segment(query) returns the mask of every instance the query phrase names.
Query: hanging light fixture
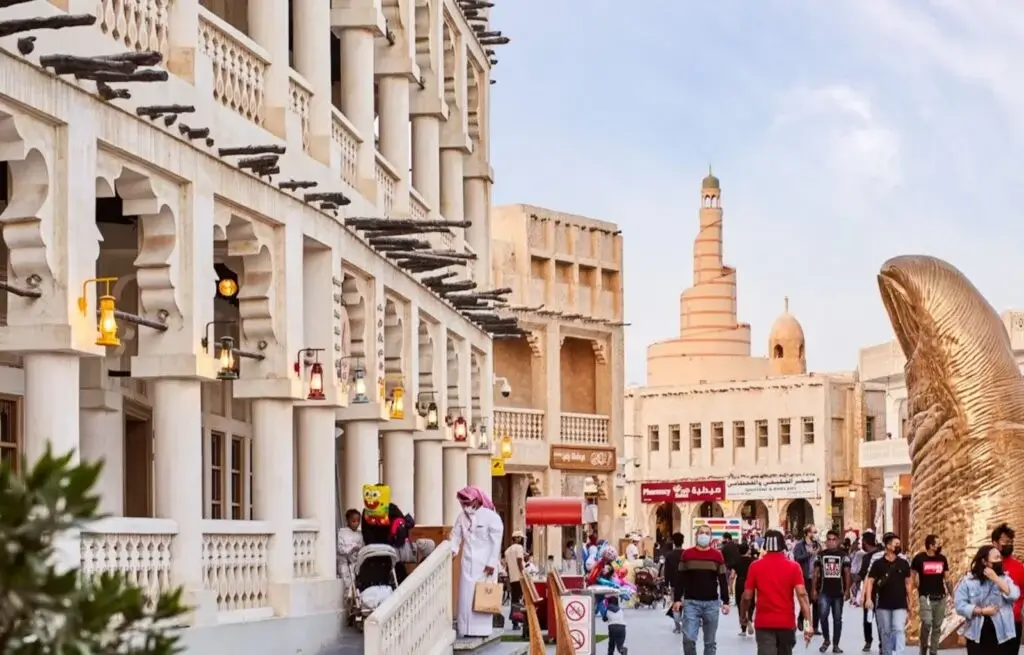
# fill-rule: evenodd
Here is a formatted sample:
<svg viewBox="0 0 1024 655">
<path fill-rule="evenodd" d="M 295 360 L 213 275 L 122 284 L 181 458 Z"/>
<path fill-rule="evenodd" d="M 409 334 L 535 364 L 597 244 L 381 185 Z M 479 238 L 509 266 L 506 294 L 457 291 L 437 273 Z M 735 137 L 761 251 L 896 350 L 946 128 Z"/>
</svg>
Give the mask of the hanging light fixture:
<svg viewBox="0 0 1024 655">
<path fill-rule="evenodd" d="M 237 293 L 239 288 L 236 280 L 230 277 L 226 277 L 219 280 L 217 284 L 217 291 L 220 296 L 224 298 L 233 298 Z"/>
<path fill-rule="evenodd" d="M 429 403 L 426 418 L 426 429 L 433 430 L 439 427 L 438 405 L 433 400 Z"/>
<path fill-rule="evenodd" d="M 468 437 L 468 426 L 465 418 L 460 415 L 454 420 L 453 427 L 453 436 L 455 441 L 460 442 L 465 442 Z"/>
<path fill-rule="evenodd" d="M 304 362 L 310 366 L 309 387 L 307 400 L 325 400 L 323 367 L 319 360 L 319 353 L 326 349 L 321 348 L 305 348 L 298 351 L 293 368 L 295 373 L 301 377 L 302 370 Z M 308 359 L 311 355 L 313 359 L 312 363 Z"/>
<path fill-rule="evenodd" d="M 391 397 L 389 399 L 389 415 L 391 419 L 400 420 L 405 419 L 404 404 L 404 388 L 400 383 L 392 391 Z"/>
<path fill-rule="evenodd" d="M 217 379 L 222 380 L 233 380 L 238 379 L 238 375 L 236 371 L 234 352 L 234 341 L 232 337 L 228 336 L 223 336 L 220 341 L 220 348 L 218 357 L 219 361 L 219 369 L 217 375 Z"/>
<path fill-rule="evenodd" d="M 351 399 L 353 403 L 360 404 L 364 404 L 369 402 L 366 385 L 366 372 L 362 365 L 357 363 L 353 371 L 353 380 L 354 392 Z"/>
<path fill-rule="evenodd" d="M 500 456 L 504 459 L 510 459 L 513 454 L 512 440 L 511 440 L 510 436 L 506 435 L 502 437 L 500 444 Z"/>
<path fill-rule="evenodd" d="M 87 316 L 88 306 L 86 294 L 87 287 L 90 283 L 105 284 L 104 294 L 100 296 L 98 305 L 99 315 L 97 325 L 97 333 L 96 346 L 115 347 L 122 345 L 116 333 L 118 328 L 116 317 L 116 299 L 111 293 L 111 284 L 119 279 L 115 277 L 105 277 L 86 280 L 83 284 L 82 294 L 78 299 L 78 306 L 83 316 Z"/>
</svg>

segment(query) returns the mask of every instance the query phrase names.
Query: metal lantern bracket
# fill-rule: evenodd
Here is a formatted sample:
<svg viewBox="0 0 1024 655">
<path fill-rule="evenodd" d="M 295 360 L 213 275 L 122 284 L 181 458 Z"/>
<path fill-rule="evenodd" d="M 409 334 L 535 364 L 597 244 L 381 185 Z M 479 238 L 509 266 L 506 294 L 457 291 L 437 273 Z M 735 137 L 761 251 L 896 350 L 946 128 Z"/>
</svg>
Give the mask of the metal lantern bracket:
<svg viewBox="0 0 1024 655">
<path fill-rule="evenodd" d="M 325 352 L 326 348 L 304 348 L 297 351 L 294 366 L 294 370 L 296 374 L 301 374 L 301 370 L 305 367 L 308 367 L 315 363 L 319 362 L 319 353 Z"/>
<path fill-rule="evenodd" d="M 37 299 L 42 297 L 42 291 L 38 288 L 42 282 L 42 278 L 36 274 L 30 274 L 25 281 L 28 288 L 24 288 L 13 285 L 6 281 L 0 281 L 0 289 L 20 297 L 32 299 Z"/>
<path fill-rule="evenodd" d="M 204 350 L 208 352 L 210 342 L 209 335 L 210 329 L 215 325 L 237 325 L 237 321 L 211 321 L 206 324 L 204 331 L 204 335 L 201 341 L 201 345 Z M 262 361 L 266 359 L 266 355 L 261 352 L 253 352 L 235 348 L 232 353 L 238 357 L 258 361 Z M 264 340 L 258 340 L 257 347 L 259 351 L 263 351 L 268 347 L 268 343 Z"/>
</svg>

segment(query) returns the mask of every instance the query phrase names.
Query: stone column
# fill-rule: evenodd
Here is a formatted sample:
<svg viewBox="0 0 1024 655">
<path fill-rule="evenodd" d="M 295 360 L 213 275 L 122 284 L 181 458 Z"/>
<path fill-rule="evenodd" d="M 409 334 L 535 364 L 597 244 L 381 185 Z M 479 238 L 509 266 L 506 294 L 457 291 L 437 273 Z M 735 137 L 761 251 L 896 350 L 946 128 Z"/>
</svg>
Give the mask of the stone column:
<svg viewBox="0 0 1024 655">
<path fill-rule="evenodd" d="M 392 211 L 397 216 L 408 216 L 410 211 L 409 191 L 410 185 L 410 101 L 409 78 L 407 74 L 382 75 L 378 79 L 380 135 L 380 150 L 383 155 L 394 167 L 399 177 L 394 193 Z"/>
<path fill-rule="evenodd" d="M 336 530 L 336 501 L 335 410 L 331 407 L 306 406 L 297 409 L 299 428 L 299 500 L 300 516 L 317 520 L 319 531 L 316 556 L 318 577 L 333 577 L 336 569 L 335 538 Z"/>
<path fill-rule="evenodd" d="M 412 185 L 420 194 L 432 212 L 440 214 L 440 116 L 432 114 L 420 114 L 412 116 Z"/>
<path fill-rule="evenodd" d="M 544 352 L 546 404 L 545 411 L 545 432 L 547 436 L 549 449 L 551 444 L 560 442 L 561 414 L 561 383 L 560 354 L 562 339 L 558 325 L 549 324 L 546 331 Z M 557 527 L 547 527 L 545 537 L 545 542 L 548 549 L 546 555 L 553 555 L 557 564 L 562 560 L 561 528 Z M 546 492 L 550 495 L 562 495 L 562 471 L 548 469 Z"/>
<path fill-rule="evenodd" d="M 372 202 L 376 200 L 374 114 L 374 67 L 375 55 L 374 36 L 376 25 L 357 26 L 352 25 L 344 27 L 339 36 L 341 47 L 341 109 L 361 138 L 357 155 L 357 174 L 360 186 L 359 191 Z"/>
<path fill-rule="evenodd" d="M 295 69 L 314 87 L 309 109 L 309 143 L 311 156 L 325 164 L 330 164 L 330 150 L 332 123 L 330 40 L 330 30 L 331 10 L 330 3 L 322 0 L 292 0 L 294 33 L 301 36 L 293 42 Z"/>
<path fill-rule="evenodd" d="M 344 453 L 342 488 L 343 510 L 354 509 L 360 510 L 363 506 L 362 497 L 362 488 L 364 484 L 379 484 L 379 434 L 377 421 L 349 421 L 343 427 Z"/>
<path fill-rule="evenodd" d="M 293 508 L 294 470 L 292 401 L 288 399 L 257 398 L 252 401 L 253 463 L 253 507 L 256 519 L 268 522 L 273 533 L 268 554 L 268 576 L 270 583 L 289 583 L 293 577 Z"/>
<path fill-rule="evenodd" d="M 99 512 L 113 516 L 124 516 L 124 417 L 121 412 L 105 409 L 81 409 L 80 417 L 81 460 L 86 461 L 103 461 L 104 466 L 96 486 L 96 490 L 100 496 Z"/>
<path fill-rule="evenodd" d="M 468 484 L 478 487 L 490 496 L 492 492 L 491 455 L 490 451 L 474 449 L 468 452 L 467 472 Z"/>
<path fill-rule="evenodd" d="M 249 36 L 267 51 L 271 61 L 265 73 L 264 88 L 264 118 L 263 127 L 279 138 L 286 138 L 286 117 L 290 102 L 289 21 L 289 2 L 248 2 L 248 16 Z M 296 42 L 300 41 L 307 36 L 301 33 L 296 35 Z"/>
<path fill-rule="evenodd" d="M 414 513 L 415 485 L 415 471 L 417 467 L 413 454 L 415 450 L 413 431 L 397 430 L 387 432 L 384 436 L 384 483 L 390 487 L 392 500 L 404 513 Z"/>
<path fill-rule="evenodd" d="M 442 486 L 443 494 L 444 525 L 453 525 L 460 511 L 460 506 L 456 497 L 457 492 L 468 484 L 467 446 L 463 443 L 447 442 L 443 444 L 443 482 Z"/>
<path fill-rule="evenodd" d="M 463 151 L 458 149 L 449 148 L 440 150 L 440 212 L 449 221 L 464 221 L 464 178 Z M 456 231 L 461 234 L 461 230 Z"/>
<path fill-rule="evenodd" d="M 171 549 L 171 572 L 173 584 L 183 586 L 188 590 L 202 590 L 202 530 L 201 523 L 203 516 L 203 442 L 201 381 L 192 379 L 156 379 L 152 381 L 155 482 L 155 510 L 157 517 L 174 520 L 178 527 Z"/>
<path fill-rule="evenodd" d="M 443 485 L 443 467 L 442 440 L 428 438 L 421 432 L 414 444 L 415 460 L 415 492 L 414 497 L 415 507 L 414 516 L 418 524 L 428 526 L 440 526 L 445 524 Z"/>
<path fill-rule="evenodd" d="M 168 26 L 169 54 L 166 65 L 169 72 L 190 83 L 195 84 L 195 74 L 196 46 L 198 42 L 199 24 L 198 16 L 200 4 L 199 0 L 177 0 L 169 4 Z"/>
<path fill-rule="evenodd" d="M 489 280 L 491 276 L 490 265 L 491 261 L 490 252 L 489 188 L 490 184 L 488 178 L 478 174 L 464 179 L 464 204 L 465 220 L 472 222 L 472 226 L 466 229 L 466 241 L 476 254 L 478 258 L 474 264 L 477 284 L 482 288 L 490 288 Z"/>
</svg>

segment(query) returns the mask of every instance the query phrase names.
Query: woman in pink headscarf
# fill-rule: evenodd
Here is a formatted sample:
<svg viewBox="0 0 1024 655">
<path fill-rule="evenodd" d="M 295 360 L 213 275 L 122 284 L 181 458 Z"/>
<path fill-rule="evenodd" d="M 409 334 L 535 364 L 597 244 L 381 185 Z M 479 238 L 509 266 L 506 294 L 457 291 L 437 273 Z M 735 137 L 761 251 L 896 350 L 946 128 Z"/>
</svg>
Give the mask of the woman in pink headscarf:
<svg viewBox="0 0 1024 655">
<path fill-rule="evenodd" d="M 493 615 L 472 611 L 476 583 L 483 581 L 496 582 L 503 534 L 503 523 L 488 495 L 476 486 L 468 486 L 457 492 L 457 499 L 462 510 L 453 526 L 451 538 L 453 553 L 461 552 L 461 573 L 458 592 L 458 605 L 456 609 L 456 632 L 459 637 L 489 637 L 493 630 Z"/>
</svg>

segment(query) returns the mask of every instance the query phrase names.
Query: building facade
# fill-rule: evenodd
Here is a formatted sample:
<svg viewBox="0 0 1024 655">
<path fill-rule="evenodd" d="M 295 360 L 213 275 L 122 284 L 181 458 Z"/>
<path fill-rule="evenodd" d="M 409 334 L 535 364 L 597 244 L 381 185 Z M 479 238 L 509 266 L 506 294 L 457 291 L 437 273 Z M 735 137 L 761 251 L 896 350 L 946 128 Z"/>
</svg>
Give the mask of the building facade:
<svg viewBox="0 0 1024 655">
<path fill-rule="evenodd" d="M 806 342 L 799 321 L 789 311 L 788 300 L 770 332 L 766 357 L 751 356 L 750 324 L 739 323 L 736 310 L 737 270 L 723 263 L 723 213 L 720 181 L 710 173 L 701 183 L 698 235 L 694 242 L 693 285 L 682 293 L 679 337 L 649 346 L 647 386 L 628 389 L 625 404 L 627 438 L 623 472 L 627 482 L 627 511 L 631 529 L 664 540 L 675 530 L 690 534 L 697 523 L 711 518 L 732 519 L 736 530 L 746 526 L 781 527 L 793 533 L 812 523 L 822 527 L 862 527 L 864 498 L 857 490 L 864 485 L 856 458 L 856 437 L 878 410 L 878 395 L 859 384 L 853 374 L 822 375 L 806 372 Z"/>
<path fill-rule="evenodd" d="M 100 483 L 106 520 L 88 528 L 63 556 L 88 574 L 123 569 L 149 591 L 182 585 L 194 610 L 186 640 L 192 651 L 313 652 L 337 638 L 342 594 L 335 572 L 338 509 L 362 506 L 361 485 L 381 481 L 392 486 L 392 500 L 426 526 L 450 525 L 458 510 L 454 491 L 468 483 L 490 487 L 493 361 L 491 336 L 425 278 L 436 274 L 488 284 L 490 176 L 488 136 L 489 59 L 480 40 L 480 16 L 467 14 L 452 0 L 410 3 L 307 0 L 241 3 L 191 0 L 145 3 L 70 0 L 58 3 L 28 3 L 0 10 L 0 21 L 61 13 L 94 14 L 96 23 L 62 31 L 34 30 L 32 43 L 11 36 L 0 41 L 0 170 L 5 277 L 0 296 L 0 451 L 5 459 L 37 459 L 47 446 L 107 462 Z M 372 653 L 394 642 L 450 640 L 450 584 L 423 584 L 401 590 L 403 601 L 432 609 L 410 621 L 404 612 L 375 618 Z M 100 84 L 41 68 L 46 55 L 98 56 L 153 51 L 163 56 L 149 80 Z M 419 221 L 434 267 L 411 265 L 412 255 L 382 250 L 374 236 L 394 234 L 401 221 Z M 368 233 L 354 218 L 394 221 Z"/>
<path fill-rule="evenodd" d="M 492 254 L 494 285 L 513 289 L 510 308 L 529 335 L 523 338 L 494 342 L 494 367 L 496 375 L 508 381 L 508 394 L 495 395 L 495 439 L 509 437 L 512 455 L 505 461 L 505 475 L 493 479 L 495 498 L 509 525 L 526 530 L 524 510 L 527 495 L 565 495 L 586 497 L 595 508 L 590 510 L 589 522 L 603 537 L 622 536 L 615 482 L 618 458 L 622 451 L 622 402 L 624 371 L 622 308 L 622 236 L 614 224 L 528 205 L 496 206 L 491 213 L 494 238 Z M 552 555 L 560 561 L 565 538 L 559 529 L 531 535 L 538 555 Z"/>
<path fill-rule="evenodd" d="M 877 497 L 873 511 L 874 523 L 879 530 L 893 530 L 902 535 L 909 532 L 912 491 L 908 425 L 910 417 L 908 413 L 908 396 L 904 371 L 907 360 L 896 340 L 861 349 L 859 354 L 858 369 L 860 378 L 867 384 L 880 389 L 885 399 L 884 429 L 874 431 L 874 438 L 867 438 L 859 445 L 861 466 L 880 479 L 881 492 Z M 1003 313 L 1001 317 L 1006 328 L 1018 363 L 1024 371 L 1024 312 L 1010 310 Z"/>
</svg>

